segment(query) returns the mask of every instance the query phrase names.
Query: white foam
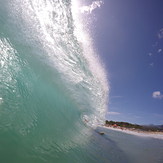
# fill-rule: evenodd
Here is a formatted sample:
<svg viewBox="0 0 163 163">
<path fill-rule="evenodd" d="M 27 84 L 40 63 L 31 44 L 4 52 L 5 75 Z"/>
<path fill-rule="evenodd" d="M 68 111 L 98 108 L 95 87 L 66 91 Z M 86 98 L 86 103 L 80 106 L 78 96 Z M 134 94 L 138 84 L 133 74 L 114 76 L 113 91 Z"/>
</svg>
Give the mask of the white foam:
<svg viewBox="0 0 163 163">
<path fill-rule="evenodd" d="M 99 123 L 99 118 L 96 117 L 101 116 L 101 119 L 103 119 L 106 111 L 107 110 L 108 98 L 109 86 L 105 69 L 102 65 L 104 65 L 102 62 L 94 49 L 95 49 L 93 46 L 93 40 L 92 40 L 88 30 L 86 29 L 90 28 L 84 24 L 87 24 L 86 19 L 82 17 L 81 10 L 80 11 L 81 7 L 80 1 L 72 0 L 72 12 L 74 21 L 75 31 L 74 29 L 74 34 L 78 40 L 81 45 L 83 50 L 83 54 L 89 63 L 89 67 L 95 79 L 96 85 L 101 85 L 101 88 L 97 89 L 92 87 L 92 92 L 94 92 L 94 95 L 95 99 L 94 103 L 97 104 L 95 107 L 98 114 L 99 115 L 93 115 L 88 118 L 90 119 L 94 119 L 93 122 L 89 122 L 94 125 Z"/>
<path fill-rule="evenodd" d="M 1 96 L 0 98 L 0 104 L 4 103 L 3 102 L 3 98 Z"/>
</svg>

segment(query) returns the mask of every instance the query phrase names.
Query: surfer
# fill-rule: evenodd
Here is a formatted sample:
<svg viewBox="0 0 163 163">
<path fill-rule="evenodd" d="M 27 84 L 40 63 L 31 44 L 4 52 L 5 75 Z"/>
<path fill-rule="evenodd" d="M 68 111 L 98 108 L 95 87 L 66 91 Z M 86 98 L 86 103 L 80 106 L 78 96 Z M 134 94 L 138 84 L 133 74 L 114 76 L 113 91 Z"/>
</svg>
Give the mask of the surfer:
<svg viewBox="0 0 163 163">
<path fill-rule="evenodd" d="M 104 135 L 104 132 L 99 132 L 100 135 Z"/>
</svg>

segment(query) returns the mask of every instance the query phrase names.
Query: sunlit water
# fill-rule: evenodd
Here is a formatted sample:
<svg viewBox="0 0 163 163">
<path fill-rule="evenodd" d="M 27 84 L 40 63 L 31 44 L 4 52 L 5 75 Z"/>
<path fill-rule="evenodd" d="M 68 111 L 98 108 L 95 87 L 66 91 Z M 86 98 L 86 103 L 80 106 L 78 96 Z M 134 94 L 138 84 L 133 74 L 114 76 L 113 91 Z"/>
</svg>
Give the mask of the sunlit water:
<svg viewBox="0 0 163 163">
<path fill-rule="evenodd" d="M 77 163 L 122 162 L 127 163 L 136 158 L 135 152 L 131 152 L 131 157 L 123 150 L 119 144 L 121 137 L 117 138 L 107 133 L 103 136 L 99 135 L 97 130 L 95 130 L 96 126 L 103 123 L 104 121 L 108 98 L 108 86 L 104 69 L 101 65 L 101 62 L 93 49 L 90 37 L 84 30 L 78 11 L 78 1 L 62 0 L 1 0 L 0 3 L 0 162 L 5 163 L 52 163 L 57 162 L 62 163 Z"/>
</svg>

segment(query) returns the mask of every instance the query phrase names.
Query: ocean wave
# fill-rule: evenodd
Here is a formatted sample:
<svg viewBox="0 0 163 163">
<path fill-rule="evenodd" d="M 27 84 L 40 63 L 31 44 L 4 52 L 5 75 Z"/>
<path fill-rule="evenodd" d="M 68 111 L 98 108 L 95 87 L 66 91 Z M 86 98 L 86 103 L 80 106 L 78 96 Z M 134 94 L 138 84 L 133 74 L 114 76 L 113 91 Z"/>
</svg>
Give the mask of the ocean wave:
<svg viewBox="0 0 163 163">
<path fill-rule="evenodd" d="M 38 160 L 44 162 L 48 161 L 49 159 L 62 161 L 62 157 L 68 158 L 67 153 L 71 152 L 76 153 L 85 152 L 88 143 L 91 135 L 90 128 L 85 126 L 97 127 L 97 124 L 102 124 L 104 121 L 108 98 L 108 86 L 105 71 L 98 56 L 94 50 L 88 35 L 83 28 L 79 28 L 79 13 L 74 15 L 74 1 L 66 0 L 22 0 L 21 2 L 17 0 L 9 0 L 2 3 L 0 13 L 4 19 L 0 19 L 1 23 L 4 22 L 0 32 L 0 115 L 0 132 L 4 145 L 8 151 L 15 152 L 15 159 L 19 161 L 27 158 L 33 160 Z M 17 149 L 14 144 L 12 150 L 8 145 L 7 141 L 12 141 L 18 144 Z M 85 36 L 85 40 L 81 40 L 79 35 Z M 1 133 L 6 133 L 6 137 Z M 76 162 L 79 159 L 75 158 Z M 22 151 L 17 153 L 16 151 Z"/>
</svg>

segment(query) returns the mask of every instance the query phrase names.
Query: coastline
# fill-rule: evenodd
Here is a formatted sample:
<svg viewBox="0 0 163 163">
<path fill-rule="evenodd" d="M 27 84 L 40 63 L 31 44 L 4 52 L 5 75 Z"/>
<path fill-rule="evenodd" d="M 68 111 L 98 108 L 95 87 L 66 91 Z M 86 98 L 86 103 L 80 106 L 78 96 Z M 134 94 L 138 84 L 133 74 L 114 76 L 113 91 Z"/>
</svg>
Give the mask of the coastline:
<svg viewBox="0 0 163 163">
<path fill-rule="evenodd" d="M 117 128 L 109 126 L 110 127 L 105 126 L 101 126 L 104 128 L 113 130 L 126 133 L 127 134 L 129 134 L 143 137 L 147 137 L 161 139 L 163 140 L 163 132 L 159 132 L 145 131 L 134 129 L 134 130 L 126 128 Z"/>
</svg>

